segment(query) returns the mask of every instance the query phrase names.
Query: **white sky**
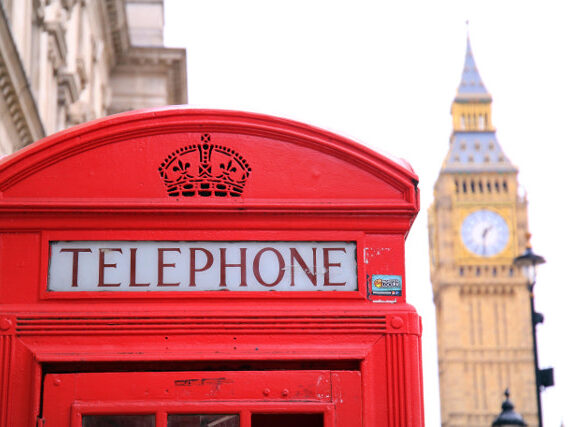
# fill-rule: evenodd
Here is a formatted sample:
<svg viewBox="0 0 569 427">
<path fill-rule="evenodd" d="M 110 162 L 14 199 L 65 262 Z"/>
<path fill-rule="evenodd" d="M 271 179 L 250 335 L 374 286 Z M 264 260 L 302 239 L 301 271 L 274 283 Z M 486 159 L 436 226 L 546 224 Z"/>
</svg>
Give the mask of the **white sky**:
<svg viewBox="0 0 569 427">
<path fill-rule="evenodd" d="M 424 319 L 423 354 L 426 420 L 427 427 L 440 426 L 435 322 L 429 273 L 426 211 L 432 200 L 432 188 L 447 150 L 451 130 L 450 107 L 459 82 L 465 54 L 466 20 L 470 20 L 470 34 L 474 56 L 483 80 L 494 99 L 493 120 L 502 149 L 520 170 L 519 181 L 528 194 L 530 227 L 534 250 L 548 260 L 537 275 L 536 308 L 545 314 L 545 323 L 537 327 L 541 367 L 554 366 L 556 385 L 542 393 L 545 427 L 558 427 L 562 421 L 569 424 L 569 370 L 568 319 L 569 284 L 563 268 L 568 244 L 567 215 L 569 204 L 561 179 L 568 167 L 565 147 L 568 142 L 566 127 L 569 117 L 569 4 L 564 1 L 461 1 L 263 0 L 166 0 L 165 37 L 167 46 L 187 47 L 189 99 L 190 106 L 258 112 L 297 120 L 338 133 L 370 147 L 407 159 L 420 177 L 422 209 L 407 241 L 407 275 L 408 297 Z M 502 396 L 494 402 L 498 415 Z"/>
</svg>

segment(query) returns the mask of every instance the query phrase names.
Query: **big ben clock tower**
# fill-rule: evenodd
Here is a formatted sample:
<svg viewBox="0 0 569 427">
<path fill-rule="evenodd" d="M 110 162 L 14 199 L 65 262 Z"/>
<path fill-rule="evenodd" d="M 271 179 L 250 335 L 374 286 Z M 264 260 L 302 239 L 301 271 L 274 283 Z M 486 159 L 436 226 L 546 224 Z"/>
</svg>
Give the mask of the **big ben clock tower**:
<svg viewBox="0 0 569 427">
<path fill-rule="evenodd" d="M 491 425 L 505 389 L 509 388 L 517 409 L 530 427 L 537 425 L 537 409 L 529 298 L 526 280 L 512 266 L 513 257 L 523 252 L 527 238 L 527 206 L 525 198 L 518 194 L 517 170 L 505 155 L 497 139 L 491 116 L 492 99 L 485 87 L 477 70 L 468 38 L 464 67 L 459 87 L 451 108 L 453 128 L 448 152 L 435 185 L 433 203 L 429 210 L 429 225 L 431 276 L 437 315 L 439 370 L 442 426 L 487 427 Z"/>
</svg>

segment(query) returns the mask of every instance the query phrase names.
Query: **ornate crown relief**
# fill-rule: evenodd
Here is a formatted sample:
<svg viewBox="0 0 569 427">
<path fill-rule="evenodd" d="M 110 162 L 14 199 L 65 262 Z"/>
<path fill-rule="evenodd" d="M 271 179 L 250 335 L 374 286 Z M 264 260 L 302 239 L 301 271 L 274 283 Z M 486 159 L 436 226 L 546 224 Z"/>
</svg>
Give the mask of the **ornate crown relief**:
<svg viewBox="0 0 569 427">
<path fill-rule="evenodd" d="M 160 165 L 159 172 L 166 186 L 168 195 L 172 197 L 192 197 L 196 196 L 207 197 L 215 196 L 220 197 L 238 197 L 242 195 L 246 181 L 251 173 L 251 169 L 244 158 L 234 150 L 217 144 L 211 144 L 211 136 L 204 133 L 201 137 L 201 144 L 195 144 L 180 148 L 170 154 Z"/>
</svg>

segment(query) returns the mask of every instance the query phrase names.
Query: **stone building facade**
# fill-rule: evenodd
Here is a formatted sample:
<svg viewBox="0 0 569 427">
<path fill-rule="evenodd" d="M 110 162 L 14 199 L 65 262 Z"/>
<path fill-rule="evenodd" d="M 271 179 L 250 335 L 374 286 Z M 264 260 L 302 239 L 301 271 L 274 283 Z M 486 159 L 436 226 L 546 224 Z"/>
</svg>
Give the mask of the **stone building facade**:
<svg viewBox="0 0 569 427">
<path fill-rule="evenodd" d="M 47 135 L 77 124 L 107 115 L 128 110 L 174 104 L 185 104 L 187 100 L 186 59 L 185 49 L 163 47 L 163 0 L 0 0 L 0 155 L 9 154 Z"/>
</svg>

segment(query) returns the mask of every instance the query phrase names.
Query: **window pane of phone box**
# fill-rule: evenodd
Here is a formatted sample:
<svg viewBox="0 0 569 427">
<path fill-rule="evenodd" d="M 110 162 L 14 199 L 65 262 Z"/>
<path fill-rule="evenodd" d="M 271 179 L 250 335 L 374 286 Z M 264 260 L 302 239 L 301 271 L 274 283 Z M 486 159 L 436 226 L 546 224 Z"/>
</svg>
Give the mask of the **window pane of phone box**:
<svg viewBox="0 0 569 427">
<path fill-rule="evenodd" d="M 177 414 L 175 415 L 169 415 L 167 426 L 170 427 L 239 427 L 240 423 L 239 415 L 227 414 L 207 414 L 201 415 L 193 414 L 189 415 L 183 414 Z"/>
<path fill-rule="evenodd" d="M 324 423 L 323 414 L 319 413 L 307 414 L 292 414 L 252 414 L 251 423 L 251 427 L 292 427 L 290 426 L 299 427 L 323 427 Z"/>
<path fill-rule="evenodd" d="M 155 415 L 86 415 L 82 417 L 82 427 L 155 427 Z"/>
</svg>

